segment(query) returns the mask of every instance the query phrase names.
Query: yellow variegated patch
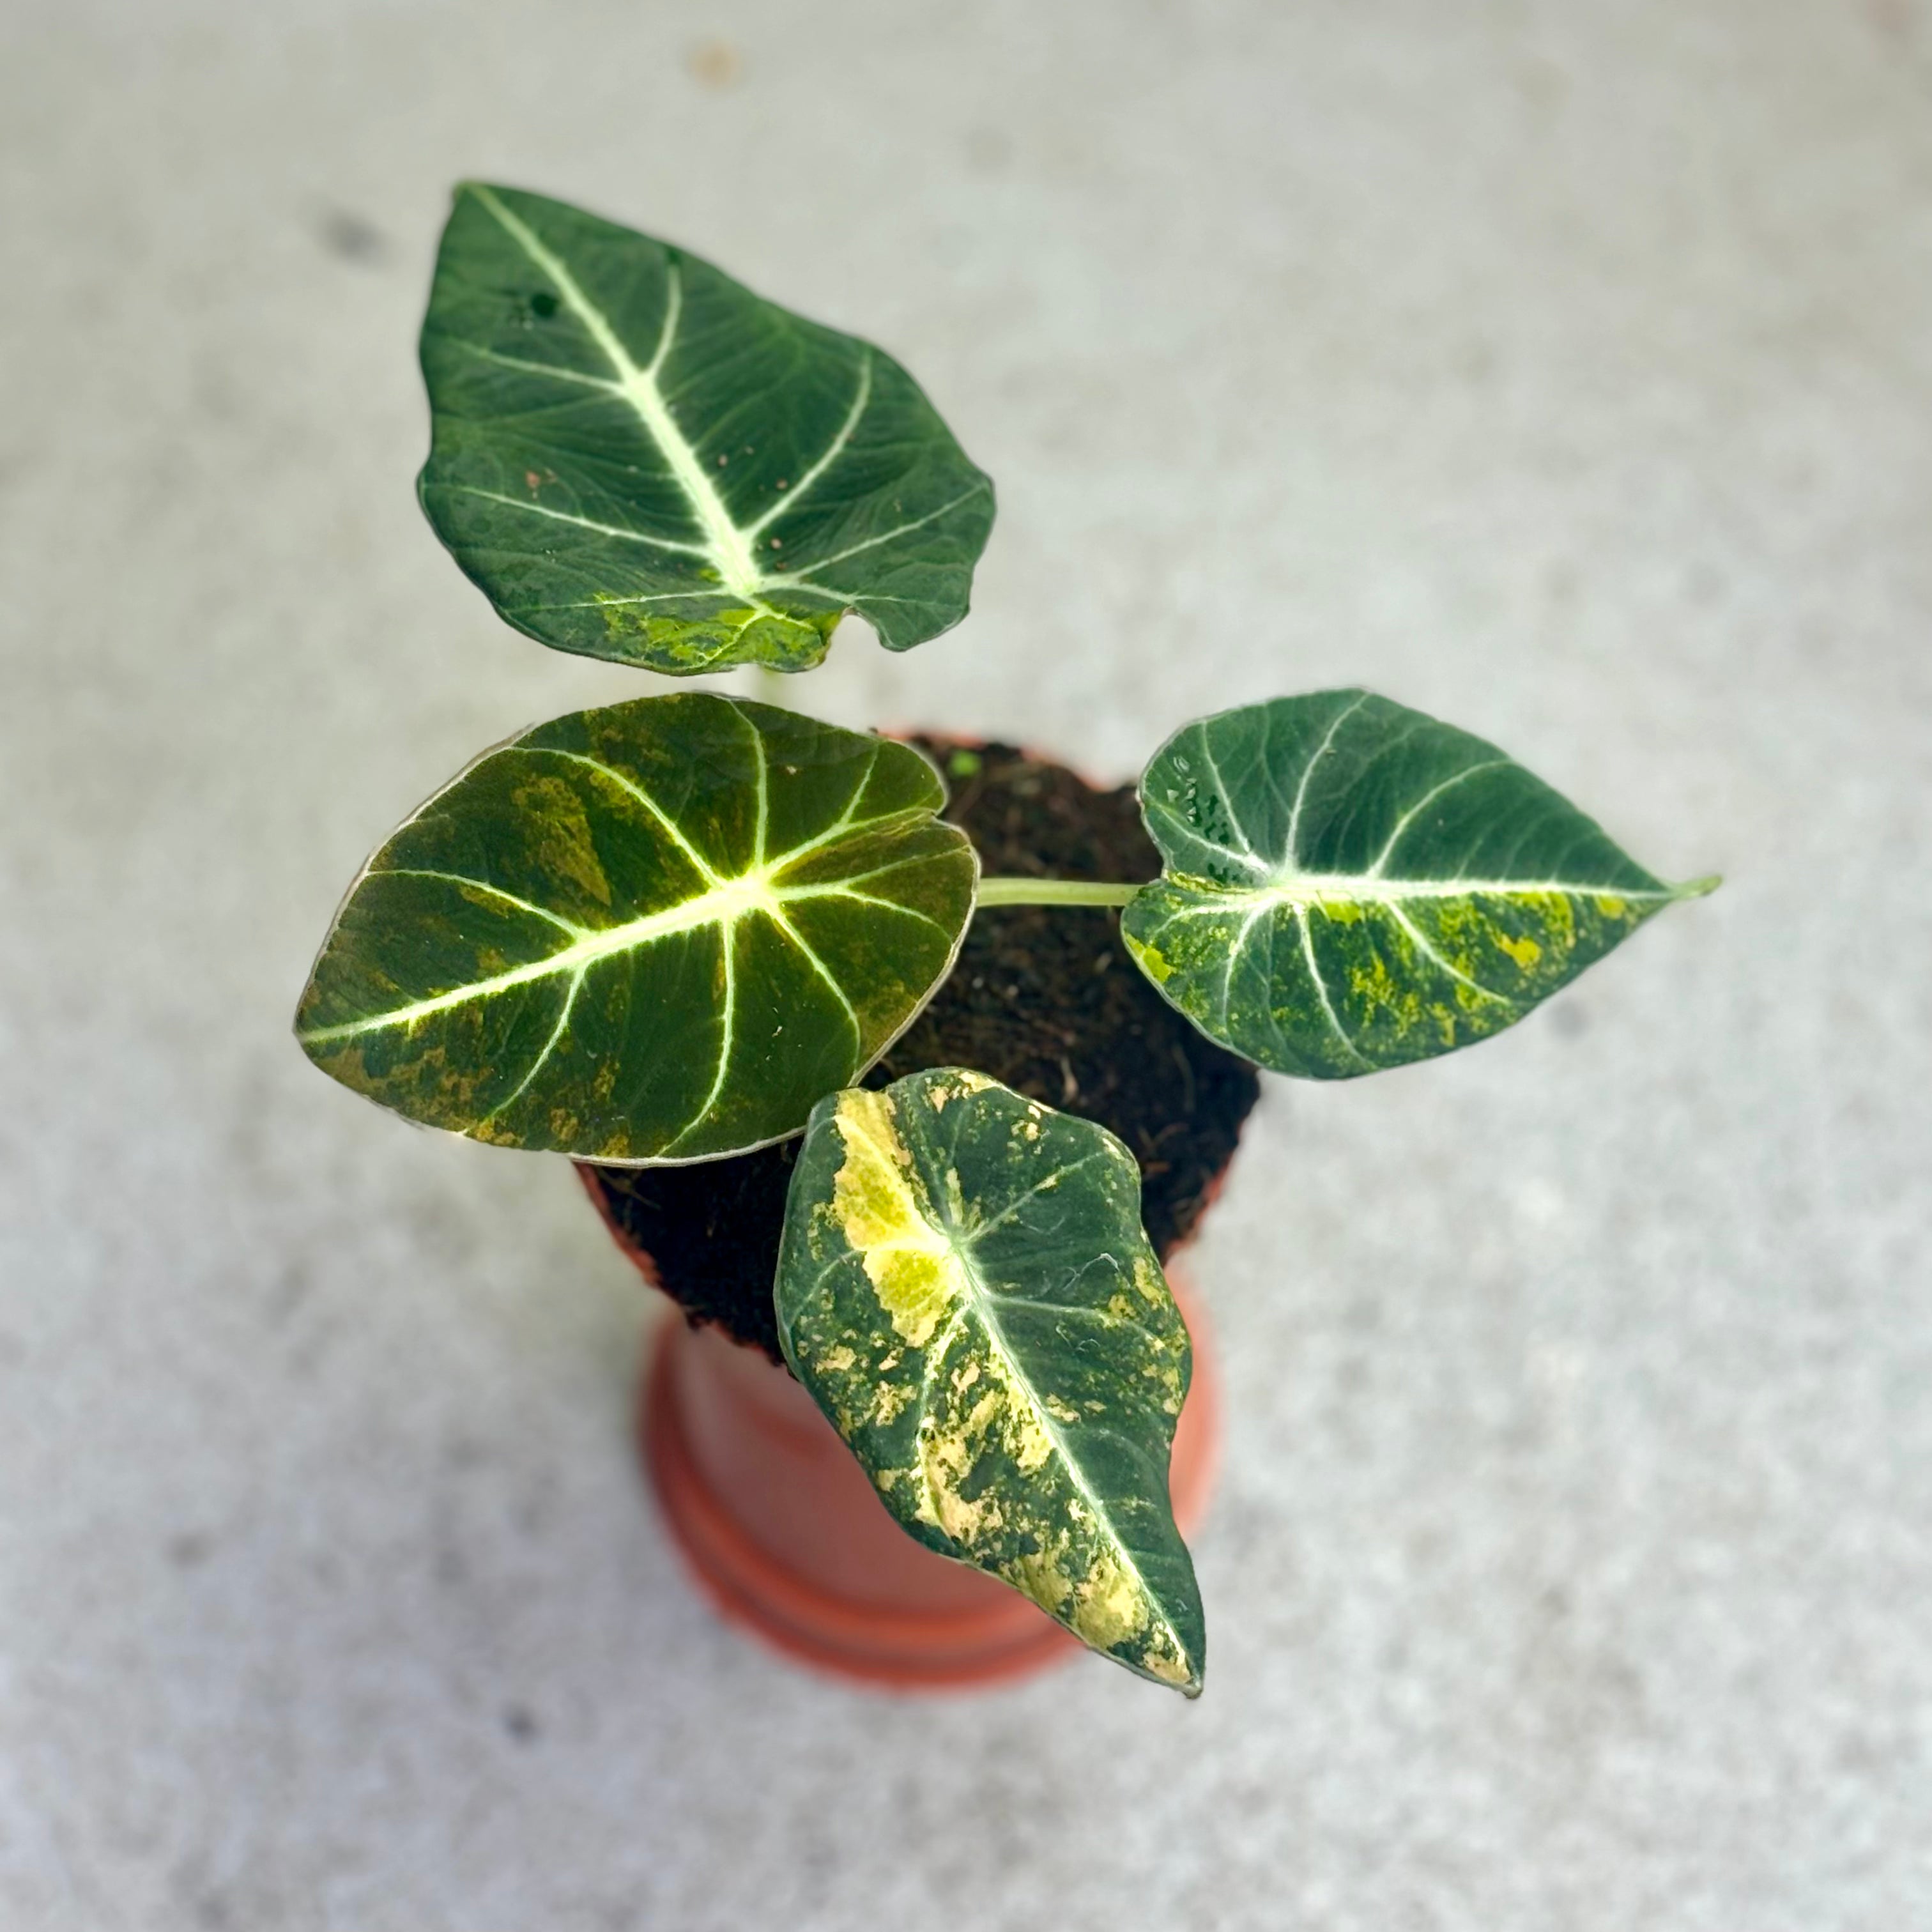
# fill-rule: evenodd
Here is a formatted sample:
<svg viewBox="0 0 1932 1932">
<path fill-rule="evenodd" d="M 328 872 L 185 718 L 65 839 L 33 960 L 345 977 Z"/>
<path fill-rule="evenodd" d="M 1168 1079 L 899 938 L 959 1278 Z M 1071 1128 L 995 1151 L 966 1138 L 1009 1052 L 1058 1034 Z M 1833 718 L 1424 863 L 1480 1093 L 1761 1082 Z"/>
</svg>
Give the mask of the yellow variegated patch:
<svg viewBox="0 0 1932 1932">
<path fill-rule="evenodd" d="M 1127 1149 L 1097 1125 L 1033 1103 L 976 1072 L 944 1068 L 914 1076 L 877 1092 L 854 1088 L 829 1097 L 814 1112 L 792 1181 L 776 1292 L 779 1334 L 794 1370 L 847 1440 L 900 1522 L 928 1546 L 1003 1578 L 1089 1644 L 1145 1676 L 1196 1694 L 1200 1688 L 1204 1632 L 1192 1565 L 1172 1520 L 1166 1480 L 1174 1426 L 1188 1388 L 1188 1336 L 1139 1223 L 1139 1172 Z"/>
</svg>

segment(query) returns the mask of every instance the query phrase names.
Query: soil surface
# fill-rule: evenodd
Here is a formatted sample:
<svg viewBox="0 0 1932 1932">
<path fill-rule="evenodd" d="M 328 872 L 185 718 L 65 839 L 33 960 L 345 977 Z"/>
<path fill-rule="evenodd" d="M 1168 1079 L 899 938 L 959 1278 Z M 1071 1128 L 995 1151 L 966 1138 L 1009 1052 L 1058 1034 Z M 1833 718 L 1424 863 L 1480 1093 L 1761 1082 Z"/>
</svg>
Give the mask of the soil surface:
<svg viewBox="0 0 1932 1932">
<path fill-rule="evenodd" d="M 998 907 L 976 911 L 952 976 L 863 1084 L 874 1088 L 931 1066 L 962 1065 L 988 1074 L 1028 1096 L 1100 1122 L 1133 1150 L 1142 1169 L 1144 1225 L 1162 1258 L 1188 1237 L 1230 1157 L 1259 1087 L 1252 1067 L 1209 1042 L 1163 1000 L 1132 962 L 1118 937 L 1118 914 L 1109 908 Z M 727 1161 L 657 1168 L 587 1168 L 622 1235 L 650 1258 L 656 1278 L 694 1322 L 711 1321 L 779 1360 L 772 1290 L 786 1196 L 797 1138 Z M 988 874 L 1138 881 L 1157 875 L 1159 856 L 1142 825 L 1132 787 L 1098 790 L 1066 769 L 1007 746 L 913 736 L 945 772 L 952 798 L 944 815 L 968 832 Z"/>
</svg>

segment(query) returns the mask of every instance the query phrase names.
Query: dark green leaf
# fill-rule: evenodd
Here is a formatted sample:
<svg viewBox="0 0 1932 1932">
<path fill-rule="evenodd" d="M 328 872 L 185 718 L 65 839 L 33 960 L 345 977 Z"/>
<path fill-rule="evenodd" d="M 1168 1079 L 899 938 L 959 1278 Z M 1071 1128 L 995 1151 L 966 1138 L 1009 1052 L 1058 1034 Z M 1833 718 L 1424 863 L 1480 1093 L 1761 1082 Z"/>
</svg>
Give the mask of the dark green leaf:
<svg viewBox="0 0 1932 1932">
<path fill-rule="evenodd" d="M 512 624 L 556 648 L 682 675 L 748 662 L 797 670 L 819 662 L 840 616 L 856 610 L 894 650 L 920 644 L 960 620 L 993 515 L 993 493 L 905 370 L 882 352 L 764 302 L 698 258 L 554 200 L 472 182 L 459 189 L 441 248 L 421 350 L 433 410 L 434 443 L 418 485 L 427 514 L 460 565 Z"/>
<path fill-rule="evenodd" d="M 1222 713 L 1187 726 L 1161 748 L 1141 782 L 1143 816 L 1166 862 L 1163 879 L 1142 890 L 1123 914 L 1123 932 L 1135 957 L 1166 997 L 1209 1036 L 1269 1068 L 1301 1076 L 1342 1078 L 1438 1054 L 1487 1036 L 1517 1020 L 1672 901 L 1710 890 L 1714 880 L 1670 887 L 1629 858 L 1588 818 L 1491 745 L 1416 712 L 1356 689 L 1274 700 Z"/>
<path fill-rule="evenodd" d="M 934 770 L 908 746 L 709 693 L 682 693 L 565 716 L 483 757 L 412 817 L 373 857 L 339 912 L 299 1007 L 297 1034 L 311 1058 L 343 1083 L 415 1119 L 494 1143 L 620 1163 L 694 1161 L 746 1150 L 797 1132 L 820 1096 L 857 1077 L 908 1022 L 950 966 L 972 904 L 977 862 L 964 835 L 935 818 L 944 794 Z"/>
<path fill-rule="evenodd" d="M 943 1068 L 826 1098 L 814 1110 L 790 1186 L 776 1288 L 780 1339 L 796 1372 L 856 1454 L 897 1520 L 928 1546 L 1002 1577 L 1096 1648 L 1148 1677 L 1197 1694 L 1204 1642 L 1198 1591 L 1168 1504 L 1168 1460 L 1192 1360 L 1186 1333 L 1140 1224 L 1138 1168 L 1126 1148 L 1097 1124 L 1042 1107 L 976 1073 Z"/>
</svg>

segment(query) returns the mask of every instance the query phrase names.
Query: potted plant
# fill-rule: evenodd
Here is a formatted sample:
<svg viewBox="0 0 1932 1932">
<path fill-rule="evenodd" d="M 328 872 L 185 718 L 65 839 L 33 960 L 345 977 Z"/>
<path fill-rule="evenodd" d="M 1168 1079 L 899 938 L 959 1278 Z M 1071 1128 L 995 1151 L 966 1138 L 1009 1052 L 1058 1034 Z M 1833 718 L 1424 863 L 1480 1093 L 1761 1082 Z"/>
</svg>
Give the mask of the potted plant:
<svg viewBox="0 0 1932 1932">
<path fill-rule="evenodd" d="M 692 1309 L 780 1356 L 803 1390 L 711 1335 L 712 1451 L 744 1462 L 781 1518 L 818 1510 L 784 1474 L 807 1397 L 849 1450 L 850 1477 L 916 1544 L 998 1580 L 1094 1649 L 1192 1696 L 1202 1683 L 1203 1612 L 1169 1490 L 1169 1456 L 1191 1381 L 1190 1342 L 1143 1210 L 1170 1172 L 1158 1125 L 1133 1145 L 1093 1118 L 1106 1068 L 1204 1124 L 1158 1218 L 1162 1250 L 1185 1238 L 1254 1094 L 1247 1063 L 1307 1079 L 1347 1078 L 1436 1056 L 1510 1026 L 1666 906 L 1715 883 L 1664 884 L 1552 790 L 1482 740 L 1360 689 L 1286 697 L 1184 723 L 1151 756 L 1137 788 L 1146 843 L 1105 854 L 1106 809 L 1081 808 L 1060 843 L 1012 807 L 1017 752 L 842 730 L 778 707 L 700 689 L 558 717 L 480 756 L 382 843 L 348 890 L 299 1004 L 297 1037 L 324 1071 L 408 1118 L 487 1142 L 576 1160 L 622 1238 Z M 422 340 L 434 430 L 419 493 L 437 534 L 508 621 L 550 646 L 684 676 L 744 665 L 808 670 L 849 612 L 902 651 L 957 622 L 993 518 L 993 493 L 908 374 L 882 352 L 767 304 L 695 257 L 550 200 L 472 183 L 457 192 Z M 959 970 L 962 950 L 1015 907 L 1168 1030 L 1079 1040 L 1040 1065 L 1078 976 Z M 951 802 L 942 772 L 1017 825 L 1018 848 Z"/>
</svg>

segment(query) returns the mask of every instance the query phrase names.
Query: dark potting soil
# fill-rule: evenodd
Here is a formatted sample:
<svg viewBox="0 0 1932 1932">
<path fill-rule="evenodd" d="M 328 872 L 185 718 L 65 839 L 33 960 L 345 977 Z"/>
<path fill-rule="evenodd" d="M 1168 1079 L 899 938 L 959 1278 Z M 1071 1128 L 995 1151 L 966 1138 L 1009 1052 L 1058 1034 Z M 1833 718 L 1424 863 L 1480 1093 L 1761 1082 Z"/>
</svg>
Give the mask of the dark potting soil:
<svg viewBox="0 0 1932 1932">
<path fill-rule="evenodd" d="M 1163 1000 L 1132 963 L 1119 939 L 1118 914 L 1109 908 L 997 907 L 975 912 L 952 976 L 864 1083 L 874 1088 L 932 1066 L 959 1065 L 986 1073 L 1028 1096 L 1102 1123 L 1133 1150 L 1142 1169 L 1143 1221 L 1162 1258 L 1187 1238 L 1229 1159 L 1259 1088 L 1252 1066 L 1209 1042 Z M 646 1168 L 589 1167 L 612 1218 L 629 1242 L 651 1257 L 658 1282 L 695 1322 L 710 1321 L 779 1360 L 772 1291 L 787 1190 L 800 1141 L 716 1162 Z M 1141 822 L 1132 788 L 1097 790 L 1069 770 L 1007 746 L 914 736 L 946 774 L 952 797 L 944 815 L 968 832 L 988 874 L 1138 882 L 1157 875 L 1160 859 Z"/>
</svg>

